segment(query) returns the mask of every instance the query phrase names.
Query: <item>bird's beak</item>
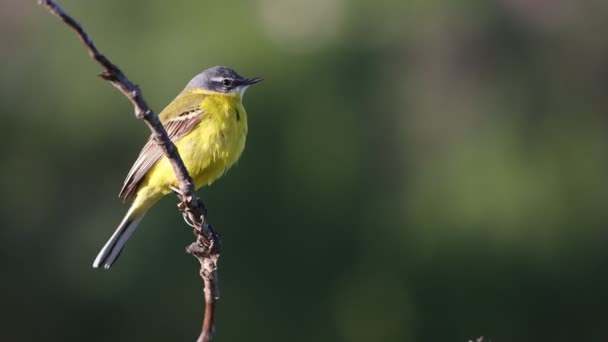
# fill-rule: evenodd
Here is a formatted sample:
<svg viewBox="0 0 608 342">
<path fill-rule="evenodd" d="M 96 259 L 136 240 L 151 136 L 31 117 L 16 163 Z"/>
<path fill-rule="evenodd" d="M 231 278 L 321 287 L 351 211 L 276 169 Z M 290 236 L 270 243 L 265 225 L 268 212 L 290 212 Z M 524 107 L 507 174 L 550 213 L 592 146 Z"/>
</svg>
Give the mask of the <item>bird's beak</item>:
<svg viewBox="0 0 608 342">
<path fill-rule="evenodd" d="M 263 80 L 263 78 L 261 77 L 254 77 L 252 78 L 246 78 L 241 81 L 239 86 L 248 86 L 259 82 Z"/>
</svg>

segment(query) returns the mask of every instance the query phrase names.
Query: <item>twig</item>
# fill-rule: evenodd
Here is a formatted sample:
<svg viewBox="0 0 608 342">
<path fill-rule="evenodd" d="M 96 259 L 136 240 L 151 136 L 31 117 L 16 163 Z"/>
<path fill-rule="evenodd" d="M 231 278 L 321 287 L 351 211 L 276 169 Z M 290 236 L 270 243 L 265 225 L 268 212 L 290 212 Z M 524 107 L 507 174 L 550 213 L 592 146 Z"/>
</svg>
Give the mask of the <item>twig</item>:
<svg viewBox="0 0 608 342">
<path fill-rule="evenodd" d="M 39 0 L 39 4 L 45 7 L 54 15 L 75 31 L 87 50 L 90 57 L 100 64 L 104 69 L 99 76 L 110 82 L 124 95 L 130 100 L 134 107 L 135 116 L 145 122 L 151 131 L 154 138 L 170 162 L 174 170 L 179 186 L 175 191 L 180 200 L 178 206 L 184 218 L 192 224 L 197 240 L 187 247 L 186 251 L 197 258 L 201 265 L 200 274 L 204 283 L 205 313 L 202 330 L 197 342 L 206 342 L 211 340 L 214 332 L 214 315 L 215 303 L 219 296 L 219 292 L 217 272 L 217 263 L 220 251 L 219 238 L 212 226 L 205 221 L 207 213 L 204 203 L 195 193 L 194 184 L 176 147 L 169 137 L 158 117 L 150 108 L 144 99 L 141 91 L 137 85 L 131 82 L 121 70 L 99 51 L 90 37 L 79 23 L 75 20 L 53 0 Z"/>
</svg>

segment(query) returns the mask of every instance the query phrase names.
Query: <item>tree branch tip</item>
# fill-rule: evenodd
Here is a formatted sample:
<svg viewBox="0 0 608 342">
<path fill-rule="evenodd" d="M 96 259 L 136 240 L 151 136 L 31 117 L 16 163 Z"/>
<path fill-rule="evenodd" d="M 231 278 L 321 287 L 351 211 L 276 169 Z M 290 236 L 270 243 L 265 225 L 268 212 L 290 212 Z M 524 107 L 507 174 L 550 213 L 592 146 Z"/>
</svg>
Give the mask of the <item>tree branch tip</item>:
<svg viewBox="0 0 608 342">
<path fill-rule="evenodd" d="M 61 6 L 54 1 L 52 0 L 39 0 L 37 1 L 39 5 L 47 7 L 52 13 L 59 16 L 64 20 L 67 15 Z"/>
</svg>

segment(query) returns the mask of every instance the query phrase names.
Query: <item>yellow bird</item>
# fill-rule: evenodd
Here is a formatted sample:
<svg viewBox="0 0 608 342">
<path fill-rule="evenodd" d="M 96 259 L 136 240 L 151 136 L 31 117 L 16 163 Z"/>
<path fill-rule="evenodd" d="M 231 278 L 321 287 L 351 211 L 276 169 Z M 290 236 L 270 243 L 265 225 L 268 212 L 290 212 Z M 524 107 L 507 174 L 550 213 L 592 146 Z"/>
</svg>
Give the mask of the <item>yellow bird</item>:
<svg viewBox="0 0 608 342">
<path fill-rule="evenodd" d="M 240 157 L 244 149 L 247 131 L 247 114 L 242 104 L 243 95 L 249 86 L 262 80 L 262 78 L 244 78 L 231 68 L 217 66 L 206 70 L 194 77 L 180 94 L 160 113 L 159 117 L 171 139 L 175 144 L 197 188 L 210 184 L 225 173 Z M 119 195 L 125 201 L 134 200 L 121 223 L 94 260 L 93 267 L 109 269 L 117 259 L 124 246 L 148 209 L 164 196 L 171 192 L 171 186 L 178 186 L 176 177 L 171 164 L 150 136 L 128 174 Z"/>
</svg>

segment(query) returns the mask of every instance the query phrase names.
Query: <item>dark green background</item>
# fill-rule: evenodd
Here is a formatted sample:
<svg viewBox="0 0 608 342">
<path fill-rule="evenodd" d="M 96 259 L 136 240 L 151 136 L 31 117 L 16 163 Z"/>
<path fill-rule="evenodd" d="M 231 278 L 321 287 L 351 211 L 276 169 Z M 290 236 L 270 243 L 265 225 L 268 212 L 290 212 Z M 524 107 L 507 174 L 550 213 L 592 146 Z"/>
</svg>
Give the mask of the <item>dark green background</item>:
<svg viewBox="0 0 608 342">
<path fill-rule="evenodd" d="M 230 65 L 246 76 L 264 76 L 266 81 L 250 89 L 244 101 L 249 113 L 250 134 L 242 160 L 225 178 L 200 192 L 210 209 L 210 221 L 222 232 L 224 245 L 220 266 L 221 294 L 217 319 L 217 341 L 464 341 L 484 334 L 494 341 L 606 341 L 608 337 L 608 192 L 605 179 L 608 172 L 608 3 L 604 1 L 350 1 L 346 0 L 166 1 L 62 1 L 62 5 L 81 21 L 103 51 L 142 87 L 149 104 L 160 111 L 194 74 L 216 64 Z M 130 103 L 107 83 L 95 76 L 101 69 L 89 59 L 73 32 L 33 1 L 0 1 L 0 99 L 2 155 L 0 159 L 1 319 L 1 341 L 194 341 L 202 317 L 202 294 L 197 262 L 183 251 L 193 238 L 175 208 L 176 198 L 170 197 L 150 211 L 115 267 L 107 272 L 91 269 L 92 260 L 128 208 L 116 197 L 122 181 L 149 133 L 133 116 Z"/>
</svg>

